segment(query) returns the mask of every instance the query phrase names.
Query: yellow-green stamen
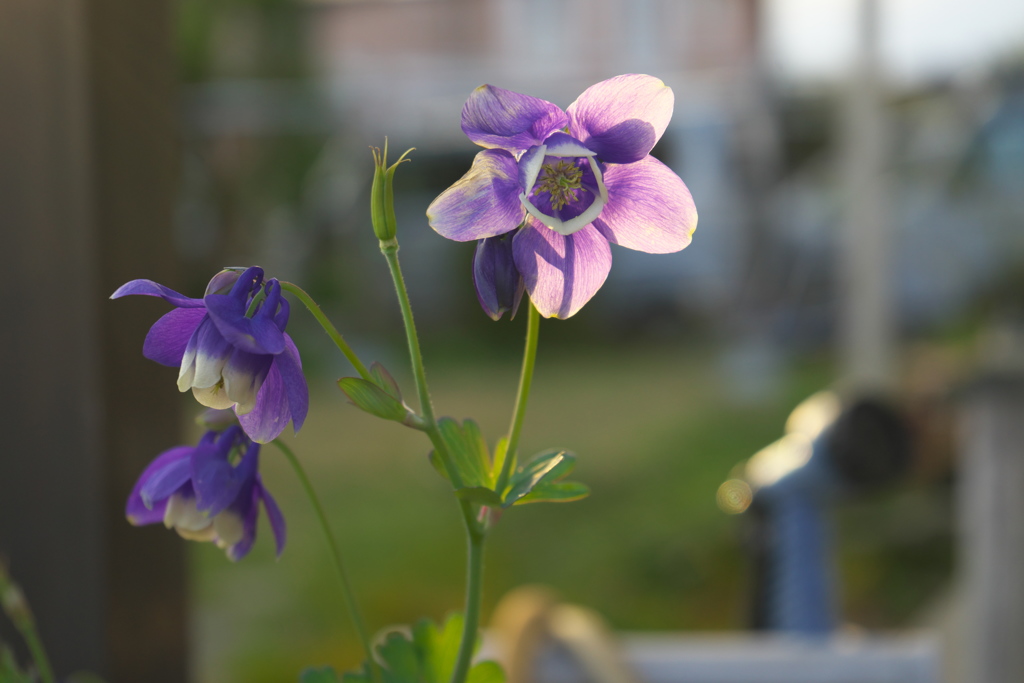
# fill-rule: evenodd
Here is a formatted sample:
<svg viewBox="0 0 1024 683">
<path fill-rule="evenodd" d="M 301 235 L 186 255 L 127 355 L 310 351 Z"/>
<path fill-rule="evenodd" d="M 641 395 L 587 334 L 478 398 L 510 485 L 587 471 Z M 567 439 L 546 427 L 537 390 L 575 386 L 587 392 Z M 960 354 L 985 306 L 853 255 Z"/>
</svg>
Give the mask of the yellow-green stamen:
<svg viewBox="0 0 1024 683">
<path fill-rule="evenodd" d="M 553 164 L 545 164 L 541 167 L 543 173 L 536 186 L 538 193 L 549 193 L 551 206 L 555 210 L 559 210 L 569 203 L 577 200 L 576 191 L 580 189 L 583 172 L 573 161 L 560 160 Z"/>
</svg>

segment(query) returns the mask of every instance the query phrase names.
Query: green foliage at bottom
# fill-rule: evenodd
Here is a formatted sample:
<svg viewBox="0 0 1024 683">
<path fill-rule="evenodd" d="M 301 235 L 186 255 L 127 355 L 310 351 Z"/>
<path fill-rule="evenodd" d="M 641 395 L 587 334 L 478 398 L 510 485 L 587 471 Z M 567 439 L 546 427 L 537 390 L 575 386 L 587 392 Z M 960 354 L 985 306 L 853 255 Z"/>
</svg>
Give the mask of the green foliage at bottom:
<svg viewBox="0 0 1024 683">
<path fill-rule="evenodd" d="M 409 631 L 398 630 L 388 633 L 377 647 L 377 657 L 382 673 L 384 683 L 449 683 L 457 658 L 463 627 L 463 615 L 453 612 L 440 627 L 430 620 L 422 619 Z M 493 660 L 474 664 L 467 677 L 467 683 L 504 683 L 505 677 L 501 667 Z M 341 678 L 342 683 L 374 683 L 368 664 L 364 663 L 360 671 L 347 673 Z M 303 678 L 301 683 L 330 683 L 333 679 L 323 678 Z"/>
</svg>

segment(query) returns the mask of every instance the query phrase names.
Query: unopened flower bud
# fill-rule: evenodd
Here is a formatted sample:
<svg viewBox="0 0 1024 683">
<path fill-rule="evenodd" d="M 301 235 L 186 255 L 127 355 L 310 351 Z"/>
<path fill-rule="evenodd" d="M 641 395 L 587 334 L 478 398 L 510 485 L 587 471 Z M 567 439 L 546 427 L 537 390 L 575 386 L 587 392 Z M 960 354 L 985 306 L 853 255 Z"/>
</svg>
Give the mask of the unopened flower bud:
<svg viewBox="0 0 1024 683">
<path fill-rule="evenodd" d="M 371 148 L 375 164 L 375 168 L 371 192 L 371 219 L 374 233 L 381 242 L 387 242 L 393 240 L 396 235 L 396 220 L 394 206 L 393 179 L 396 168 L 414 148 L 409 148 L 391 167 L 387 166 L 387 156 L 388 150 L 386 139 L 383 151 L 378 148 Z"/>
<path fill-rule="evenodd" d="M 514 262 L 512 246 L 514 232 L 483 239 L 478 242 L 473 265 L 473 278 L 479 302 L 486 313 L 494 320 L 500 319 L 504 312 L 510 311 L 513 318 L 524 293 L 524 281 Z"/>
</svg>

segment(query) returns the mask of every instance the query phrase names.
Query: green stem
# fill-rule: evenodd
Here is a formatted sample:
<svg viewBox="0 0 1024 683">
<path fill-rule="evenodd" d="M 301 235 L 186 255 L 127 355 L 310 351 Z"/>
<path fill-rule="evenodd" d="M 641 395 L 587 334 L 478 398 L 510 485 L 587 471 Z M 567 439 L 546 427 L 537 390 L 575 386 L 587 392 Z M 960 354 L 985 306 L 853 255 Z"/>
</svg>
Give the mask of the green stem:
<svg viewBox="0 0 1024 683">
<path fill-rule="evenodd" d="M 47 654 L 37 631 L 34 618 L 21 590 L 10 578 L 2 562 L 0 562 L 0 604 L 22 636 L 38 671 L 42 683 L 54 683 L 55 679 Z"/>
<path fill-rule="evenodd" d="M 362 645 L 374 681 L 381 682 L 381 674 L 373 656 L 371 644 L 363 617 L 356 601 L 349 577 L 343 562 L 341 552 L 319 500 L 304 469 L 293 451 L 277 438 L 272 442 L 284 454 L 293 468 L 305 491 L 313 507 L 331 552 L 340 581 L 342 590 L 350 616 Z"/>
<path fill-rule="evenodd" d="M 455 667 L 452 674 L 451 683 L 463 683 L 468 675 L 475 649 L 478 633 L 482 591 L 483 557 L 485 535 L 468 530 L 468 561 L 466 602 L 463 632 Z"/>
<path fill-rule="evenodd" d="M 399 246 L 396 238 L 380 242 L 380 248 L 387 261 L 397 294 L 405 328 L 414 378 L 427 434 L 442 461 L 455 489 L 463 488 L 463 483 L 438 429 L 427 384 L 420 346 L 406 286 L 397 255 Z M 482 590 L 482 562 L 485 531 L 475 517 L 473 507 L 469 502 L 460 499 L 459 503 L 469 541 L 469 563 L 464 627 L 452 683 L 463 683 L 468 673 L 475 647 L 478 628 Z"/>
<path fill-rule="evenodd" d="M 295 295 L 306 307 L 322 327 L 338 348 L 345 356 L 363 379 L 374 383 L 373 378 L 367 369 L 344 339 L 340 333 L 323 312 L 319 305 L 300 287 L 290 282 L 280 281 L 282 289 Z"/>
<path fill-rule="evenodd" d="M 387 261 L 396 291 L 405 328 L 412 369 L 422 415 L 425 422 L 425 430 L 448 473 L 452 484 L 456 489 L 463 488 L 461 478 L 439 433 L 429 393 L 421 351 L 410 302 L 397 254 L 399 247 L 397 240 L 380 241 L 380 248 Z M 468 522 L 475 523 L 470 515 Z"/>
<path fill-rule="evenodd" d="M 422 413 L 429 423 L 434 423 L 435 419 L 426 381 L 424 365 L 410 302 L 398 258 L 398 242 L 393 239 L 386 242 L 381 241 L 380 248 L 387 261 L 397 294 L 406 331 L 409 350 L 413 373 Z"/>
<path fill-rule="evenodd" d="M 540 315 L 531 301 L 529 305 L 526 340 L 522 368 L 516 402 L 508 436 L 507 446 L 495 490 L 502 495 L 508 483 L 514 461 L 519 439 L 523 424 L 535 367 L 536 357 L 539 335 Z"/>
</svg>

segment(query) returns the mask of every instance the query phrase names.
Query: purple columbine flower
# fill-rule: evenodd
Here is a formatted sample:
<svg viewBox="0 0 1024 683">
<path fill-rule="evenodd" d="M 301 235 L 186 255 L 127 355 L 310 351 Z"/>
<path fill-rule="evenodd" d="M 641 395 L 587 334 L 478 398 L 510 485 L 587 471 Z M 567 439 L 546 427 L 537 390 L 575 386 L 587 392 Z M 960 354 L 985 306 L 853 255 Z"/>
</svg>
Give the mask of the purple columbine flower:
<svg viewBox="0 0 1024 683">
<path fill-rule="evenodd" d="M 240 273 L 236 270 L 223 270 L 211 280 L 202 299 L 189 298 L 149 280 L 132 280 L 121 287 L 110 297 L 114 299 L 131 294 L 158 296 L 176 307 L 153 325 L 146 337 L 143 355 L 164 365 L 179 367 L 178 388 L 183 392 L 190 389 L 201 404 L 216 409 L 233 408 L 245 432 L 256 442 L 266 443 L 279 436 L 290 419 L 297 433 L 308 413 L 308 388 L 302 372 L 298 350 L 285 330 L 289 316 L 289 305 L 276 278 L 263 282 L 263 269 L 251 267 Z"/>
<path fill-rule="evenodd" d="M 283 551 L 286 538 L 286 528 L 283 516 L 275 501 L 263 485 L 258 469 L 260 446 L 248 439 L 237 425 L 220 432 L 208 431 L 195 447 L 179 446 L 160 454 L 142 473 L 127 501 L 126 512 L 129 521 L 136 526 L 162 522 L 186 539 L 213 542 L 225 551 L 232 561 L 238 561 L 250 551 L 254 543 L 260 502 L 265 508 L 275 537 L 277 556 Z"/>
<path fill-rule="evenodd" d="M 611 266 L 610 242 L 649 253 L 671 253 L 687 247 L 697 223 L 696 209 L 686 186 L 674 172 L 648 154 L 669 125 L 674 103 L 673 93 L 661 80 L 647 75 L 629 74 L 603 81 L 587 89 L 566 111 L 547 101 L 488 85 L 475 89 L 462 111 L 462 129 L 473 142 L 488 149 L 478 153 L 469 172 L 432 202 L 427 211 L 428 223 L 442 236 L 459 241 L 485 239 L 515 231 L 512 247 L 513 261 L 535 306 L 544 317 L 566 318 L 576 313 L 604 283 Z M 497 299 L 497 285 L 476 277 L 476 285 L 482 305 L 493 318 L 494 310 L 485 302 Z"/>
</svg>

